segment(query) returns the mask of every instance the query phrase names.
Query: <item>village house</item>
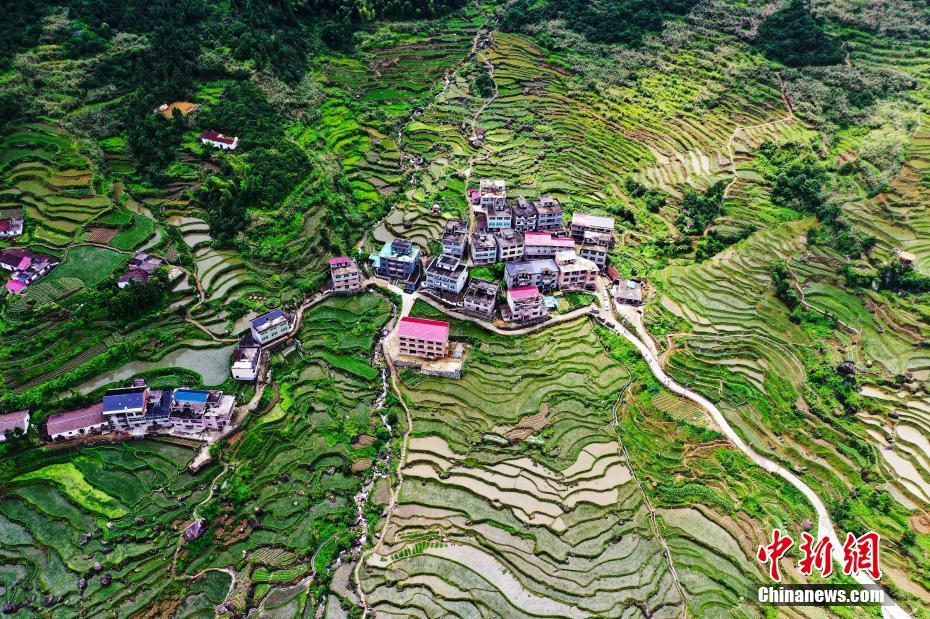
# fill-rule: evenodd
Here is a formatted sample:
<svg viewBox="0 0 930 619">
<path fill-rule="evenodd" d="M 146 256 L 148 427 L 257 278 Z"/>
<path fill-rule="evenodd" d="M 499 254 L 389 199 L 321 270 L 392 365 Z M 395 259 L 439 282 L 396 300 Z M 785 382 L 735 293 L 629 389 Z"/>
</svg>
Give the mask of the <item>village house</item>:
<svg viewBox="0 0 930 619">
<path fill-rule="evenodd" d="M 524 255 L 527 259 L 544 258 L 551 258 L 559 252 L 569 250 L 573 250 L 575 246 L 575 242 L 572 238 L 555 236 L 548 232 L 539 231 L 537 232 L 527 232 L 524 236 Z"/>
<path fill-rule="evenodd" d="M 228 137 L 215 131 L 209 130 L 203 130 L 200 136 L 201 144 L 212 146 L 219 149 L 231 151 L 236 149 L 238 145 L 238 137 Z"/>
<path fill-rule="evenodd" d="M 491 264 L 497 261 L 497 243 L 493 235 L 485 232 L 476 232 L 471 235 L 470 253 L 473 265 L 482 265 Z"/>
<path fill-rule="evenodd" d="M 511 229 L 497 230 L 494 235 L 496 240 L 498 260 L 506 262 L 516 260 L 521 260 L 524 255 L 524 237 L 521 233 Z"/>
<path fill-rule="evenodd" d="M 428 359 L 433 359 L 447 356 L 448 351 L 449 337 L 449 322 L 409 317 L 402 317 L 399 322 L 397 334 L 400 354 Z"/>
<path fill-rule="evenodd" d="M 21 431 L 23 434 L 27 433 L 29 425 L 30 418 L 28 409 L 5 414 L 0 414 L 0 442 L 3 442 L 17 430 Z"/>
<path fill-rule="evenodd" d="M 342 256 L 330 259 L 330 269 L 333 286 L 333 291 L 338 294 L 351 294 L 359 291 L 362 287 L 362 275 L 356 261 L 346 256 Z"/>
<path fill-rule="evenodd" d="M 142 252 L 137 252 L 130 261 L 128 270 L 117 281 L 117 286 L 122 289 L 130 285 L 130 281 L 135 281 L 143 284 L 147 283 L 153 271 L 164 263 L 161 259 Z"/>
<path fill-rule="evenodd" d="M 520 232 L 524 232 L 536 230 L 537 226 L 537 212 L 534 203 L 521 196 L 517 198 L 516 204 L 512 204 L 511 207 L 513 218 L 513 228 Z"/>
<path fill-rule="evenodd" d="M 245 345 L 241 339 L 240 344 L 233 352 L 231 362 L 231 372 L 232 376 L 235 380 L 246 381 L 252 381 L 256 380 L 258 374 L 261 358 L 261 350 L 259 346 L 253 343 L 250 337 L 245 339 L 250 343 Z"/>
<path fill-rule="evenodd" d="M 142 386 L 121 388 L 107 390 L 103 398 L 103 414 L 109 426 L 116 431 L 127 431 L 146 424 L 145 417 L 148 401 L 148 387 Z"/>
<path fill-rule="evenodd" d="M 571 227 L 571 236 L 577 239 L 579 242 L 583 240 L 585 232 L 597 232 L 612 235 L 615 221 L 613 217 L 598 216 L 582 212 L 576 212 L 572 214 Z"/>
<path fill-rule="evenodd" d="M 289 333 L 292 327 L 292 317 L 281 309 L 277 308 L 250 321 L 251 334 L 254 341 L 260 345 L 264 345 Z"/>
<path fill-rule="evenodd" d="M 510 322 L 527 322 L 537 320 L 548 316 L 548 311 L 542 295 L 536 286 L 523 286 L 507 290 L 507 308 L 504 319 Z"/>
<path fill-rule="evenodd" d="M 561 291 L 595 290 L 598 267 L 589 260 L 577 256 L 574 251 L 567 251 L 556 254 L 555 261 L 558 266 L 558 286 Z"/>
<path fill-rule="evenodd" d="M 579 255 L 584 258 L 592 261 L 600 267 L 605 267 L 607 263 L 609 248 L 613 246 L 613 235 L 596 232 L 586 231 L 583 236 L 583 240 L 580 247 Z"/>
<path fill-rule="evenodd" d="M 465 254 L 467 233 L 468 227 L 466 222 L 461 220 L 448 220 L 444 226 L 444 232 L 442 240 L 442 254 L 459 258 L 463 258 Z"/>
<path fill-rule="evenodd" d="M 499 287 L 496 283 L 473 279 L 467 285 L 463 298 L 463 309 L 464 311 L 489 320 L 493 319 Z"/>
<path fill-rule="evenodd" d="M 617 284 L 615 289 L 614 296 L 618 303 L 635 306 L 641 306 L 643 303 L 643 288 L 642 283 L 632 280 L 621 280 Z"/>
<path fill-rule="evenodd" d="M 479 184 L 478 197 L 478 204 L 486 213 L 489 208 L 500 208 L 506 206 L 506 183 L 502 180 L 482 179 Z"/>
<path fill-rule="evenodd" d="M 413 275 L 419 272 L 420 264 L 420 250 L 418 246 L 406 239 L 395 239 L 385 243 L 379 253 L 371 254 L 369 258 L 373 269 L 378 275 L 385 278 L 407 280 Z"/>
<path fill-rule="evenodd" d="M 9 209 L 0 209 L 0 238 L 11 238 L 23 235 L 24 225 L 24 217 L 22 208 L 11 208 Z"/>
<path fill-rule="evenodd" d="M 196 390 L 188 389 L 176 389 L 171 393 L 170 408 L 168 418 L 173 428 L 185 432 L 201 432 L 205 430 L 220 430 L 227 424 L 231 417 L 235 401 L 234 396 L 226 395 L 221 391 Z"/>
<path fill-rule="evenodd" d="M 452 256 L 441 255 L 430 260 L 425 270 L 426 276 L 425 287 L 450 292 L 457 294 L 461 292 L 465 285 L 468 275 L 468 269 L 461 260 Z"/>
<path fill-rule="evenodd" d="M 13 249 L 6 249 L 0 252 L 0 266 L 13 272 L 11 278 L 6 285 L 6 290 L 13 294 L 19 294 L 28 286 L 44 276 L 60 263 L 56 258 L 39 253 L 15 248 Z"/>
<path fill-rule="evenodd" d="M 104 407 L 101 402 L 93 405 L 73 410 L 51 415 L 46 419 L 46 429 L 45 433 L 49 440 L 54 441 L 101 433 L 109 430 L 109 425 L 103 413 Z"/>
<path fill-rule="evenodd" d="M 510 262 L 505 264 L 505 281 L 508 289 L 517 287 L 534 286 L 543 291 L 552 291 L 558 284 L 558 267 L 554 259 L 538 259 L 524 261 Z"/>
<path fill-rule="evenodd" d="M 484 211 L 487 219 L 487 229 L 494 230 L 509 229 L 512 225 L 512 216 L 510 206 L 505 203 L 501 206 L 493 206 L 489 207 Z"/>
<path fill-rule="evenodd" d="M 564 229 L 563 214 L 563 208 L 559 201 L 551 196 L 545 195 L 540 197 L 539 201 L 534 204 L 537 215 L 536 229 L 556 232 L 560 232 Z"/>
</svg>

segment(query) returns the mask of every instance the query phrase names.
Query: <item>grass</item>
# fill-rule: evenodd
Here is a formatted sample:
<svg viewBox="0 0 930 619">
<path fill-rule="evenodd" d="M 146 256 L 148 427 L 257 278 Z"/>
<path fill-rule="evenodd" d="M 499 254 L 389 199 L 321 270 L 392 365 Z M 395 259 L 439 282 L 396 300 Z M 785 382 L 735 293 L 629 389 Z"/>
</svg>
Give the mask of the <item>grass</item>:
<svg viewBox="0 0 930 619">
<path fill-rule="evenodd" d="M 81 281 L 87 287 L 92 287 L 104 280 L 124 261 L 125 255 L 116 251 L 94 246 L 76 246 L 68 250 L 62 263 L 51 272 L 44 280 L 50 282 L 59 281 L 66 278 L 73 278 Z"/>
<path fill-rule="evenodd" d="M 34 480 L 43 480 L 55 483 L 64 494 L 82 508 L 109 518 L 119 518 L 127 513 L 126 508 L 119 503 L 115 498 L 91 486 L 73 463 L 64 463 L 51 465 L 14 477 L 13 482 L 26 482 Z"/>
</svg>

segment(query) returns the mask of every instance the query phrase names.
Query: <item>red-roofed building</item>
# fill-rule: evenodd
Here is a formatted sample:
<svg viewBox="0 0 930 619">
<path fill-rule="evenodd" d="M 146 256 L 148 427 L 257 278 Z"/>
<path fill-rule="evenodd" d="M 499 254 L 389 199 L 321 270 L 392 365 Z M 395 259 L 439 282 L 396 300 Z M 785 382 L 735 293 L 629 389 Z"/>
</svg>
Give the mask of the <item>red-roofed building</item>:
<svg viewBox="0 0 930 619">
<path fill-rule="evenodd" d="M 405 317 L 400 320 L 397 331 L 400 354 L 428 358 L 435 358 L 446 357 L 448 350 L 449 322 L 417 318 Z"/>
<path fill-rule="evenodd" d="M 539 290 L 536 286 L 523 286 L 521 287 L 512 288 L 507 291 L 507 306 L 509 310 L 509 315 L 504 318 L 514 322 L 526 322 L 548 317 L 548 311 L 545 305 L 543 297 Z"/>
<path fill-rule="evenodd" d="M 103 414 L 103 404 L 99 403 L 90 406 L 49 416 L 46 422 L 46 434 L 50 440 L 66 439 L 98 433 L 108 430 L 109 426 Z"/>
<path fill-rule="evenodd" d="M 238 137 L 229 137 L 215 131 L 210 130 L 206 130 L 201 133 L 200 139 L 203 144 L 208 145 L 225 150 L 234 150 L 238 145 Z"/>
<path fill-rule="evenodd" d="M 527 259 L 546 258 L 551 258 L 558 252 L 570 250 L 574 250 L 575 246 L 575 242 L 572 238 L 555 236 L 548 232 L 543 232 L 526 232 L 524 238 L 524 255 Z"/>
</svg>

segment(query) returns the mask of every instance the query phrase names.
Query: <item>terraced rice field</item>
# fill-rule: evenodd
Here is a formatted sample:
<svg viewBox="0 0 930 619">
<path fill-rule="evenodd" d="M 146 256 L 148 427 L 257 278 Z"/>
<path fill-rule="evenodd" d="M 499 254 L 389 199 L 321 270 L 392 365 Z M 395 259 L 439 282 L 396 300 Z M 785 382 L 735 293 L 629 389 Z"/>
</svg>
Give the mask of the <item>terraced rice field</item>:
<svg viewBox="0 0 930 619">
<path fill-rule="evenodd" d="M 0 208 L 22 207 L 26 216 L 26 230 L 35 241 L 54 246 L 66 246 L 82 227 L 111 209 L 112 205 L 108 197 L 96 194 L 93 173 L 86 158 L 79 152 L 77 142 L 59 128 L 43 124 L 32 124 L 21 127 L 5 137 L 0 146 Z"/>
<path fill-rule="evenodd" d="M 622 367 L 613 363 L 596 347 L 592 326 L 583 319 L 519 341 L 487 336 L 472 350 L 466 372 L 460 381 L 403 375 L 400 390 L 410 409 L 412 427 L 399 495 L 381 541 L 362 566 L 362 581 L 368 604 L 379 616 L 494 615 L 519 616 L 604 614 L 621 617 L 644 610 L 654 616 L 680 616 L 682 601 L 648 518 L 641 493 L 632 479 L 611 426 L 610 407 L 629 377 Z M 493 430 L 499 426 L 515 426 L 525 417 L 538 414 L 542 406 L 548 406 L 546 427 L 512 446 Z"/>
</svg>

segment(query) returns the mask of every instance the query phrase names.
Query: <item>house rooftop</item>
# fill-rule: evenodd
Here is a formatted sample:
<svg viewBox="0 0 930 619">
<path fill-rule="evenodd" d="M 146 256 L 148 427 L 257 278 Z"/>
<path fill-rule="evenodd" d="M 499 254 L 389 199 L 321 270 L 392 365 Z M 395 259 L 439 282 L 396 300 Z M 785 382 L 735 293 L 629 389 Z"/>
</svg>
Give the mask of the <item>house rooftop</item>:
<svg viewBox="0 0 930 619">
<path fill-rule="evenodd" d="M 444 321 L 433 320 L 409 317 L 402 317 L 399 323 L 398 330 L 398 336 L 433 341 L 447 341 L 449 333 L 449 323 Z"/>
<path fill-rule="evenodd" d="M 8 209 L 0 209 L 0 220 L 18 219 L 23 218 L 23 208 L 10 208 Z"/>
<path fill-rule="evenodd" d="M 535 260 L 512 262 L 505 263 L 505 269 L 508 275 L 513 276 L 519 273 L 530 274 L 539 274 L 547 271 L 552 272 L 557 272 L 557 265 L 555 261 L 551 259 L 539 259 Z"/>
<path fill-rule="evenodd" d="M 638 301 L 642 301 L 642 283 L 632 280 L 621 280 L 617 286 L 616 296 L 621 299 Z"/>
<path fill-rule="evenodd" d="M 574 240 L 569 237 L 562 237 L 554 236 L 547 232 L 527 232 L 524 237 L 525 246 L 557 247 L 574 249 L 575 244 Z"/>
<path fill-rule="evenodd" d="M 575 212 L 572 216 L 572 225 L 577 226 L 611 229 L 614 227 L 614 217 L 599 216 L 582 212 Z"/>
<path fill-rule="evenodd" d="M 175 402 L 206 403 L 210 394 L 208 391 L 198 390 L 178 389 L 174 391 L 173 398 Z"/>
<path fill-rule="evenodd" d="M 531 298 L 541 296 L 539 289 L 535 286 L 524 286 L 510 289 L 507 293 L 512 299 L 517 300 Z"/>
<path fill-rule="evenodd" d="M 23 410 L 0 415 L 0 435 L 15 428 L 21 428 L 28 418 L 28 410 Z"/>
<path fill-rule="evenodd" d="M 204 130 L 201 134 L 201 139 L 204 139 L 225 144 L 233 144 L 237 138 L 233 138 L 225 136 L 221 133 L 215 131 L 209 130 Z"/>
<path fill-rule="evenodd" d="M 469 282 L 465 290 L 464 297 L 465 299 L 472 298 L 495 298 L 499 289 L 498 284 L 481 280 L 473 279 L 469 281 Z"/>
<path fill-rule="evenodd" d="M 431 260 L 426 269 L 428 273 L 442 272 L 451 275 L 458 275 L 467 269 L 466 265 L 458 258 L 452 256 L 442 255 Z"/>
<path fill-rule="evenodd" d="M 347 266 L 351 263 L 351 259 L 346 256 L 339 256 L 341 257 L 332 258 L 329 262 L 331 268 Z"/>
<path fill-rule="evenodd" d="M 287 317 L 283 310 L 279 308 L 277 308 L 257 317 L 250 322 L 252 328 L 253 328 L 257 331 L 262 331 L 268 328 L 271 324 L 287 318 Z"/>
<path fill-rule="evenodd" d="M 49 435 L 58 434 L 71 431 L 90 426 L 104 423 L 105 419 L 103 414 L 104 406 L 101 402 L 90 406 L 60 413 L 49 416 L 46 423 L 46 430 Z"/>
<path fill-rule="evenodd" d="M 132 387 L 130 388 L 116 389 L 108 390 L 103 397 L 103 406 L 104 412 L 110 413 L 133 409 L 140 409 L 144 407 L 146 387 Z"/>
</svg>

